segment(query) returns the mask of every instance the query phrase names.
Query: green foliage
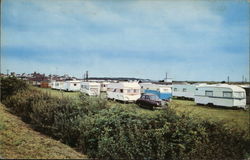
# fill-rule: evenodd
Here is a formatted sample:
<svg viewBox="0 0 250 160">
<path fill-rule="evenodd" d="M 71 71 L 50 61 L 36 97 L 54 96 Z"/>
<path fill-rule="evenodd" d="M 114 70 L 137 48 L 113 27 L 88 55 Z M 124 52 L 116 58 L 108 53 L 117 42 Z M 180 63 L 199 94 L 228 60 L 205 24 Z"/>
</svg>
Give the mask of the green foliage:
<svg viewBox="0 0 250 160">
<path fill-rule="evenodd" d="M 43 93 L 34 89 L 19 90 L 16 94 L 7 97 L 4 102 L 12 111 L 34 126 L 38 130 L 56 138 L 72 146 L 76 146 L 91 157 L 103 159 L 118 159 L 122 158 L 127 159 L 196 159 L 243 159 L 245 155 L 250 153 L 249 144 L 249 140 L 244 132 L 239 130 L 224 127 L 223 122 L 212 122 L 195 118 L 189 115 L 178 115 L 174 110 L 170 109 L 154 112 L 154 114 L 139 113 L 132 107 L 125 107 L 121 105 L 109 107 L 108 101 L 99 97 L 91 97 L 81 94 L 78 100 L 60 97 L 53 97 L 46 93 Z"/>
<path fill-rule="evenodd" d="M 6 128 L 6 127 L 4 123 L 0 121 L 0 130 L 2 130 Z"/>
<path fill-rule="evenodd" d="M 1 90 L 0 88 L 1 94 L 1 101 L 5 100 L 8 96 L 10 96 L 14 94 L 18 91 L 24 89 L 28 88 L 27 87 L 27 84 L 23 81 L 18 79 L 15 77 L 2 77 L 0 78 L 0 82 Z"/>
</svg>

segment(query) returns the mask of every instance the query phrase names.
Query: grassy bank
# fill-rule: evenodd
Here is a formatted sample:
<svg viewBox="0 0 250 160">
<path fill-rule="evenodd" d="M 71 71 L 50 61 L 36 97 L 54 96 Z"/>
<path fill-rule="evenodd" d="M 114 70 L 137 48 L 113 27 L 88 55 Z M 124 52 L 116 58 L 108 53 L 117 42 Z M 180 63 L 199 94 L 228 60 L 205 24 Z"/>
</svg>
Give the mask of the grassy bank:
<svg viewBox="0 0 250 160">
<path fill-rule="evenodd" d="M 29 125 L 20 120 L 20 118 L 10 114 L 2 104 L 0 104 L 0 157 L 14 159 L 18 158 L 49 159 L 62 159 L 67 158 L 71 159 L 82 158 L 86 158 L 86 156 L 77 152 L 73 149 L 66 145 L 60 142 L 50 138 L 42 134 L 31 129 Z"/>
</svg>

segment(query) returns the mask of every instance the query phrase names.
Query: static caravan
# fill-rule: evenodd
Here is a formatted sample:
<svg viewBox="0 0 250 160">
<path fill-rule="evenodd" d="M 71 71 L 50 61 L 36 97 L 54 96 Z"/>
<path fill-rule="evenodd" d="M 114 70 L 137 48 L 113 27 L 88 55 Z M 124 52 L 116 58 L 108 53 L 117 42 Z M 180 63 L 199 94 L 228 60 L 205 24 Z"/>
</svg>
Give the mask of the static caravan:
<svg viewBox="0 0 250 160">
<path fill-rule="evenodd" d="M 196 87 L 206 85 L 206 84 L 201 83 L 199 84 L 176 84 L 172 85 L 172 96 L 178 98 L 193 99 L 194 99 L 194 95 L 195 93 Z"/>
<path fill-rule="evenodd" d="M 140 85 L 136 82 L 119 82 L 117 83 L 112 83 L 108 84 L 107 97 L 109 99 L 117 100 L 127 102 L 133 102 L 140 98 L 141 95 L 140 90 Z"/>
<path fill-rule="evenodd" d="M 197 87 L 195 94 L 195 103 L 197 104 L 212 105 L 230 107 L 240 107 L 245 108 L 246 106 L 246 93 L 244 89 L 240 87 L 235 85 L 221 84 L 216 84 L 214 85 L 209 85 L 201 86 Z"/>
<path fill-rule="evenodd" d="M 170 100 L 172 97 L 172 91 L 170 86 L 164 85 L 155 84 L 149 83 L 140 83 L 141 88 L 141 92 L 144 93 L 148 93 L 156 95 L 161 99 L 164 100 Z"/>
<path fill-rule="evenodd" d="M 100 90 L 101 86 L 100 88 L 100 83 L 92 82 L 81 82 L 81 86 L 80 90 L 81 92 L 91 96 L 96 96 L 100 95 Z"/>
<path fill-rule="evenodd" d="M 66 81 L 64 82 L 64 86 L 63 90 L 68 91 L 80 91 L 81 83 L 81 81 L 74 80 L 72 81 Z"/>
<path fill-rule="evenodd" d="M 52 81 L 51 83 L 51 87 L 52 89 L 56 89 L 56 81 Z"/>
<path fill-rule="evenodd" d="M 150 88 L 153 84 L 151 83 L 139 83 L 140 87 L 141 87 L 140 92 L 141 90 L 141 94 L 145 93 L 145 90 Z"/>
<path fill-rule="evenodd" d="M 53 81 L 52 87 L 53 85 L 53 89 L 62 90 L 64 89 L 64 82 L 62 81 L 55 81 L 54 83 Z"/>
<path fill-rule="evenodd" d="M 106 92 L 107 91 L 107 87 L 109 83 L 110 82 L 101 82 L 101 92 Z"/>
</svg>

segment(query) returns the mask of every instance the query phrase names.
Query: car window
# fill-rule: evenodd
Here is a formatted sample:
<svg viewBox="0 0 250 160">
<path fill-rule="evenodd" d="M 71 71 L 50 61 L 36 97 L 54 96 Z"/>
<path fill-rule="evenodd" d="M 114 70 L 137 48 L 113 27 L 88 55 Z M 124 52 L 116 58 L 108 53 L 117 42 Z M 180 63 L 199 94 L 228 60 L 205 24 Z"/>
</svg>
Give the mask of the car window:
<svg viewBox="0 0 250 160">
<path fill-rule="evenodd" d="M 151 95 L 153 96 L 150 96 L 150 100 L 154 100 L 155 101 L 160 99 L 155 95 Z"/>
</svg>

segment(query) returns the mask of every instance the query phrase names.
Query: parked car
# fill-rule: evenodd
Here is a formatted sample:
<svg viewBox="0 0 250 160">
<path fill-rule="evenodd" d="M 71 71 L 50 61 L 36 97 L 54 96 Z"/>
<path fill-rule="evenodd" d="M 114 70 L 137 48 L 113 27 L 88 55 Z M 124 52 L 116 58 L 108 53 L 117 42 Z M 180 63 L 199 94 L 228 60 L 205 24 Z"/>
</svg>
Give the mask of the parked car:
<svg viewBox="0 0 250 160">
<path fill-rule="evenodd" d="M 166 109 L 167 105 L 167 103 L 159 98 L 157 95 L 151 94 L 143 94 L 136 102 L 136 104 L 144 108 L 155 110 L 153 109 Z"/>
</svg>

